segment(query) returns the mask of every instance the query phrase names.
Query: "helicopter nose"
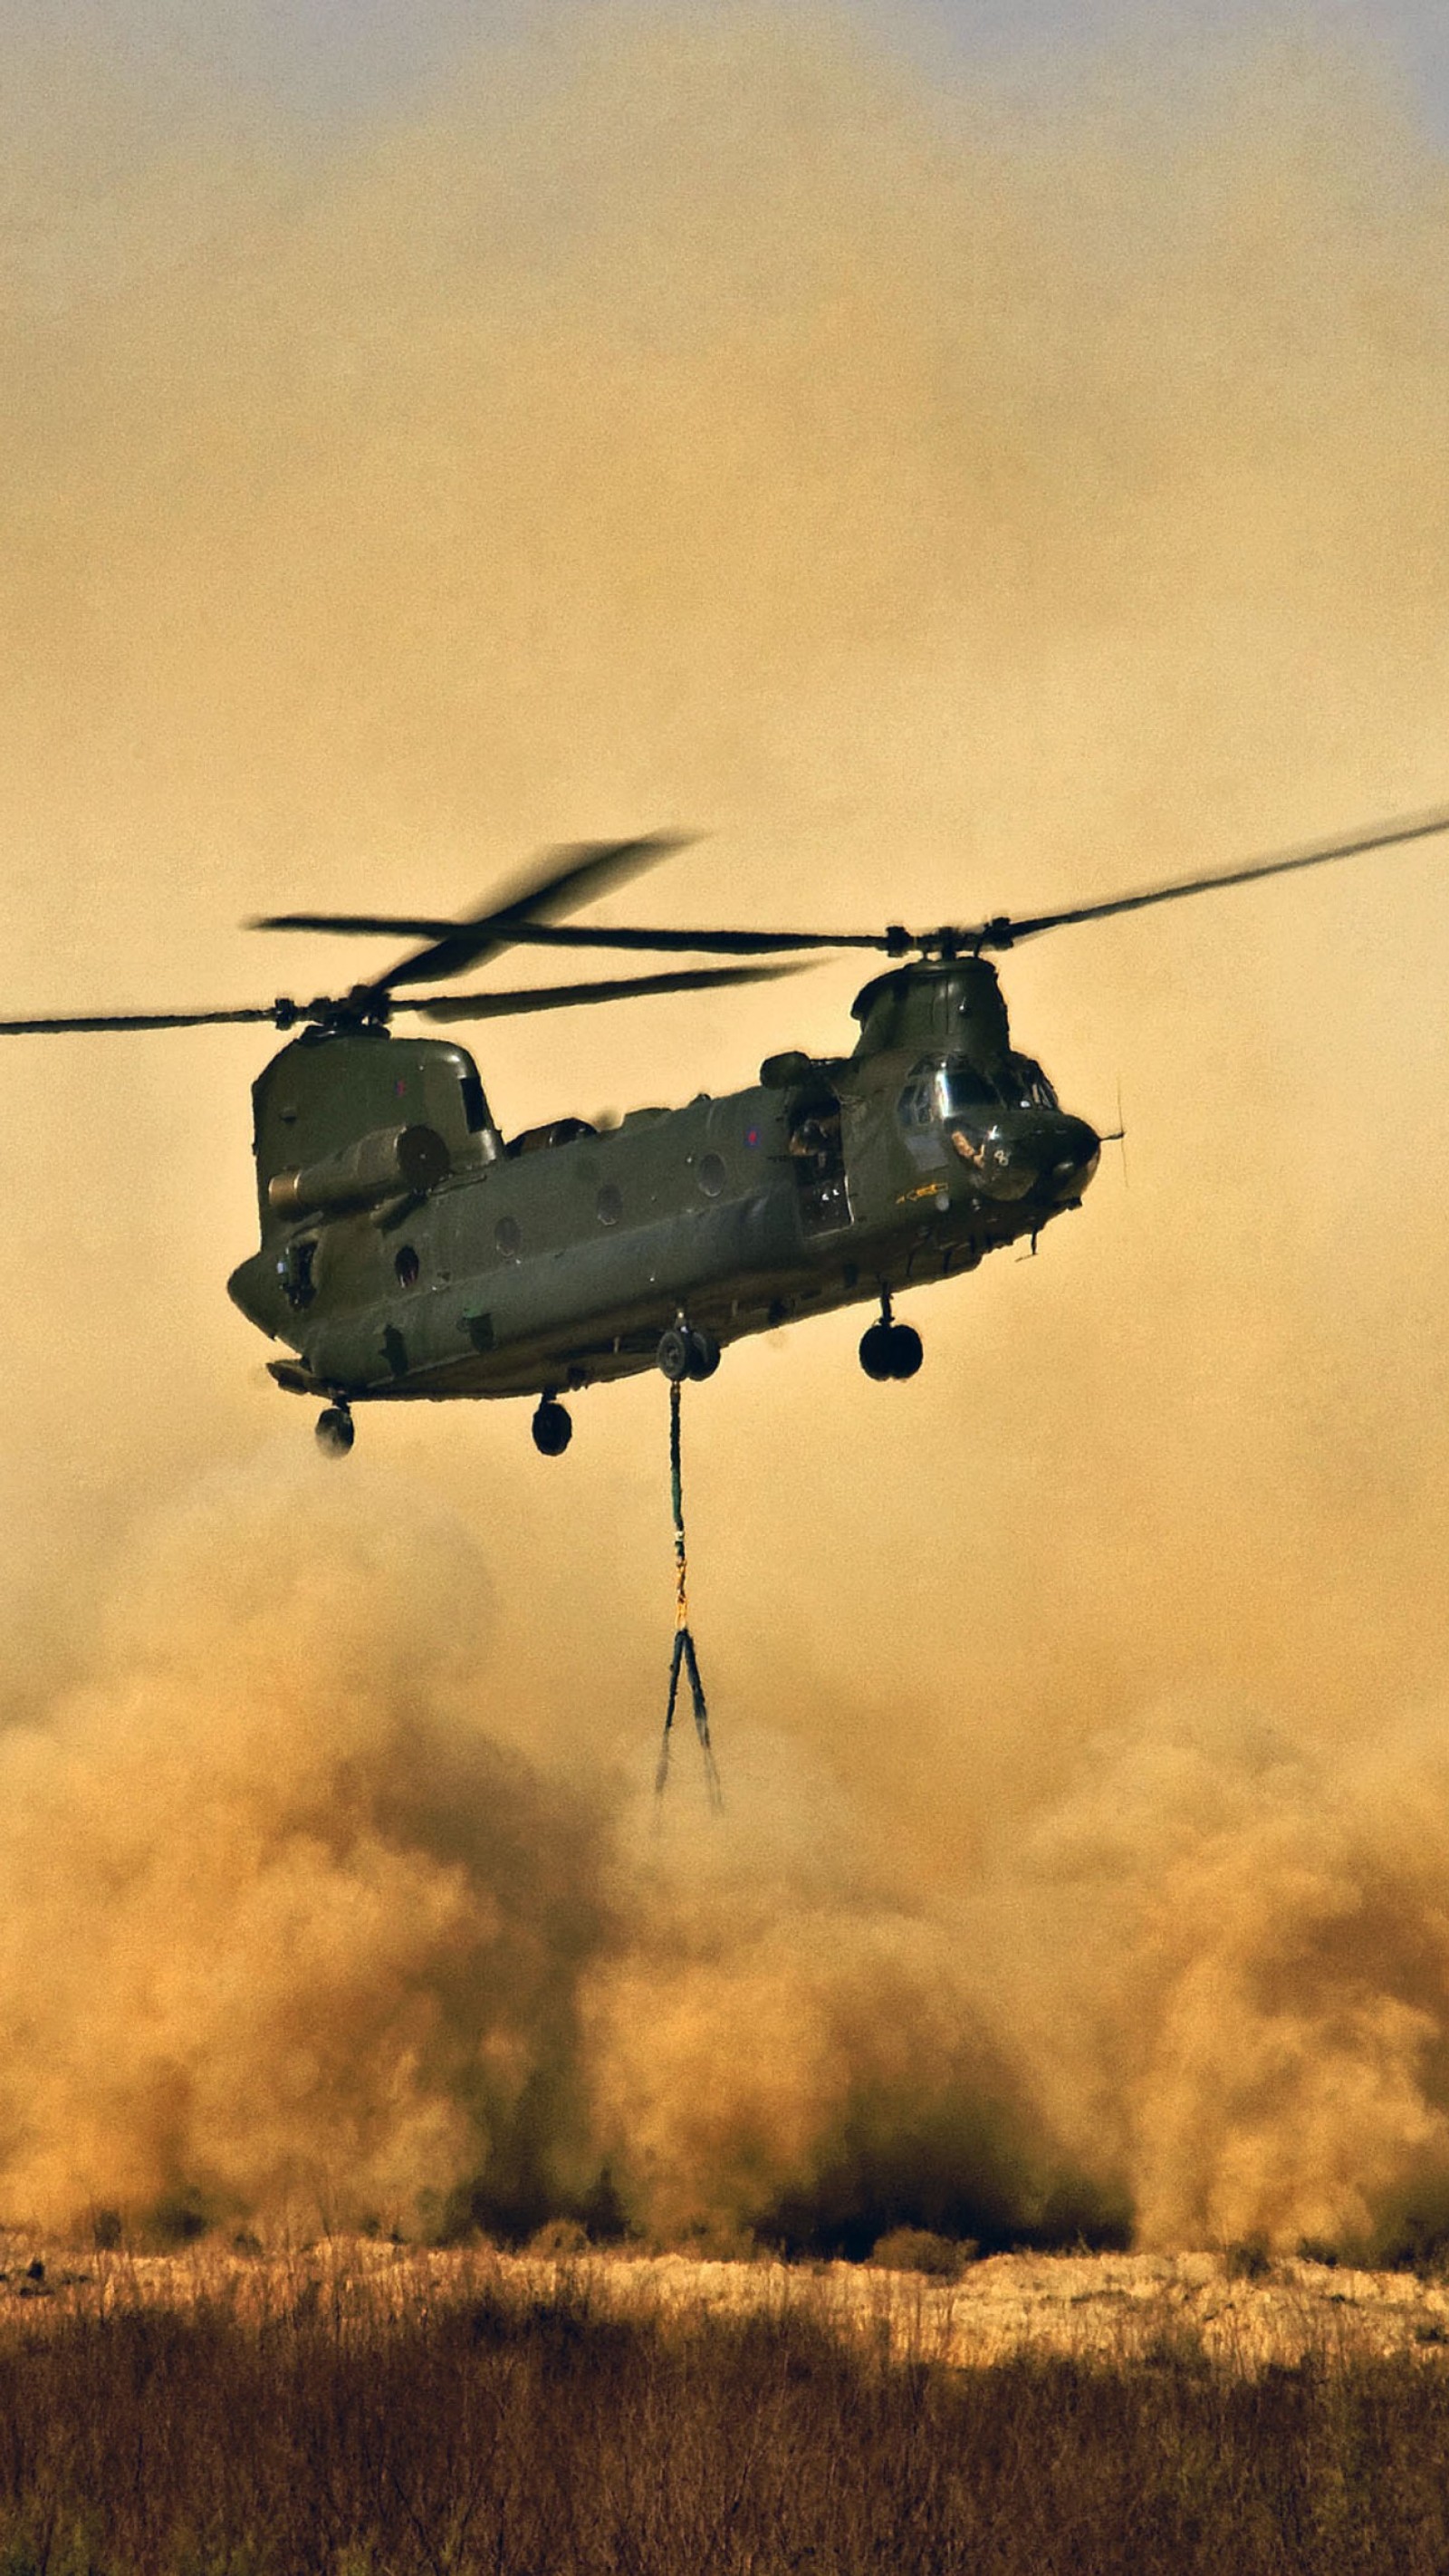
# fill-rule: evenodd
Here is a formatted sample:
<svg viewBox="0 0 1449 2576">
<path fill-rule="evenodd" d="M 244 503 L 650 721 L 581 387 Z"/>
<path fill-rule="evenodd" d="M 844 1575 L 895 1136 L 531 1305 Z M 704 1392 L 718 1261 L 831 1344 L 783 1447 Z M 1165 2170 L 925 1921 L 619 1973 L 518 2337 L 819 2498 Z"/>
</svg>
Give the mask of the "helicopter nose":
<svg viewBox="0 0 1449 2576">
<path fill-rule="evenodd" d="M 974 1195 L 1009 1204 L 1026 1196 L 1037 1185 L 1040 1175 L 1039 1159 L 1035 1152 L 1024 1150 L 1020 1139 L 1003 1134 L 995 1124 L 983 1137 L 958 1127 L 950 1130 L 950 1144 L 967 1168 Z"/>
<path fill-rule="evenodd" d="M 972 1190 L 980 1197 L 1008 1204 L 1032 1197 L 1056 1207 L 1073 1203 L 1082 1193 L 1096 1169 L 1100 1150 L 1100 1138 L 1083 1120 L 1057 1113 L 1048 1118 L 998 1122 L 980 1136 L 958 1127 L 949 1130 L 951 1145 L 969 1171 Z"/>
<path fill-rule="evenodd" d="M 1100 1139 L 1085 1121 L 1072 1117 L 1062 1117 L 1055 1140 L 1055 1151 L 1042 1176 L 1044 1187 L 1057 1204 L 1068 1204 L 1079 1199 L 1096 1172 L 1100 1157 Z"/>
</svg>

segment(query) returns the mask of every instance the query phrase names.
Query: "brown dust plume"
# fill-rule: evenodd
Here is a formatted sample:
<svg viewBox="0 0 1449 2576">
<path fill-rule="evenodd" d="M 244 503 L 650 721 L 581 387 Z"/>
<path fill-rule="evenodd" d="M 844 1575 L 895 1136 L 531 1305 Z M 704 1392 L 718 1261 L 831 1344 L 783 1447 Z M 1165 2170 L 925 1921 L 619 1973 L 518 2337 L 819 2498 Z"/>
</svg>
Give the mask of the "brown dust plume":
<svg viewBox="0 0 1449 2576">
<path fill-rule="evenodd" d="M 251 1238 L 247 1034 L 7 1042 L 7 1729 L 0 1741 L 0 2212 L 62 2220 L 103 2204 L 527 2225 L 551 2210 L 853 2246 L 902 2219 L 998 2237 L 1133 2223 L 1148 2240 L 1369 2235 L 1431 2210 L 1449 2172 L 1445 1899 L 1446 856 L 1433 846 L 1047 940 L 1006 961 L 1017 1036 L 1100 1126 L 1125 1102 L 1130 1188 L 1113 1162 L 1039 1255 L 915 1299 L 928 1365 L 909 1389 L 866 1384 L 847 1317 L 741 1347 L 688 1411 L 694 1602 L 730 1802 L 715 1828 L 680 1771 L 657 1836 L 647 1794 L 670 1612 L 661 1395 L 648 1383 L 582 1399 L 568 1459 L 538 1461 L 517 1406 L 363 1417 L 356 1455 L 329 1479 L 221 1286 Z M 350 981 L 354 949 L 267 946 L 232 925 L 294 903 L 448 907 L 548 841 L 670 823 L 712 832 L 650 885 L 658 916 L 858 925 L 1038 908 L 1446 799 L 1446 174 L 1363 63 L 1246 45 L 1236 66 L 1123 65 L 1067 106 L 913 69 L 857 12 L 558 10 L 430 107 L 344 138 L 248 134 L 200 98 L 184 131 L 54 65 L 5 102 L 0 722 L 6 1010 L 198 1006 Z M 505 1122 L 739 1085 L 776 1046 L 839 1047 L 854 979 L 834 965 L 779 991 L 490 1032 L 482 1067 Z"/>
</svg>

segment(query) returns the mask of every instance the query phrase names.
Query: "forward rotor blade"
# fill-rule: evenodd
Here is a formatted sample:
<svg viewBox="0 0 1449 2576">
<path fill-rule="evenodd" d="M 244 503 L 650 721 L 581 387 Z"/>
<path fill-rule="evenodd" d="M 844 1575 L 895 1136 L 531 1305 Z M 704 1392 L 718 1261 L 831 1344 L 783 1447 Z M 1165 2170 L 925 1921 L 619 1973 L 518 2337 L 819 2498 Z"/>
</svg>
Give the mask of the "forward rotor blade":
<svg viewBox="0 0 1449 2576">
<path fill-rule="evenodd" d="M 969 941 L 984 947 L 1009 948 L 1025 938 L 1054 928 L 1123 914 L 1201 893 L 1303 870 L 1355 855 L 1412 842 L 1449 831 L 1449 810 L 1373 829 L 1331 844 L 1315 844 L 1233 869 L 1171 882 L 1109 900 L 1015 921 L 1006 918 L 983 926 L 979 933 L 962 934 L 963 945 Z"/>
<path fill-rule="evenodd" d="M 449 925 L 427 946 L 408 955 L 375 981 L 374 990 L 387 993 L 404 984 L 437 980 L 446 975 L 465 972 L 512 944 L 515 926 L 527 918 L 544 918 L 568 912 L 627 881 L 687 844 L 689 836 L 659 833 L 617 842 L 581 844 L 555 849 L 487 901 L 487 907 L 461 925 Z"/>
<path fill-rule="evenodd" d="M 599 1003 L 774 980 L 803 970 L 790 964 L 769 966 L 704 969 L 510 991 L 402 1000 L 393 1006 L 439 1021 L 482 1020 Z"/>
<path fill-rule="evenodd" d="M 243 926 L 251 930 L 323 932 L 345 935 L 383 935 L 438 939 L 465 931 L 468 923 L 450 918 L 369 914 L 298 913 L 252 919 Z"/>
<path fill-rule="evenodd" d="M 0 1034 L 38 1034 L 190 1028 L 195 1026 L 268 1023 L 283 1028 L 305 1014 L 289 1003 L 275 1003 L 267 1006 L 187 1013 L 103 1014 L 0 1021 Z"/>
<path fill-rule="evenodd" d="M 529 922 L 520 923 L 512 934 L 519 944 L 553 947 L 608 947 L 622 950 L 748 956 L 849 948 L 896 952 L 911 944 L 903 931 L 838 933 L 811 931 L 739 931 L 726 929 L 620 928 L 595 929 L 585 926 Z"/>
</svg>

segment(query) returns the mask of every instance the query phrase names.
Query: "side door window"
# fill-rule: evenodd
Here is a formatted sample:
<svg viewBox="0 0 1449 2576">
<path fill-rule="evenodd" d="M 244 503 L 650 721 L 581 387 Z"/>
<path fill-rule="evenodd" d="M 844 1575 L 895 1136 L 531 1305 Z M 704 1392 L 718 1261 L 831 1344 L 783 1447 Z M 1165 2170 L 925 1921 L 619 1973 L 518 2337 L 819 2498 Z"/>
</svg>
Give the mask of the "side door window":
<svg viewBox="0 0 1449 2576">
<path fill-rule="evenodd" d="M 841 1129 L 841 1113 L 838 1098 L 815 1098 L 792 1113 L 787 1146 L 793 1165 L 804 1233 L 811 1238 L 846 1227 L 852 1222 Z"/>
<path fill-rule="evenodd" d="M 899 1097 L 897 1116 L 908 1152 L 918 1169 L 936 1168 L 944 1164 L 947 1158 L 937 1116 L 937 1097 L 935 1074 L 915 1076 Z"/>
</svg>

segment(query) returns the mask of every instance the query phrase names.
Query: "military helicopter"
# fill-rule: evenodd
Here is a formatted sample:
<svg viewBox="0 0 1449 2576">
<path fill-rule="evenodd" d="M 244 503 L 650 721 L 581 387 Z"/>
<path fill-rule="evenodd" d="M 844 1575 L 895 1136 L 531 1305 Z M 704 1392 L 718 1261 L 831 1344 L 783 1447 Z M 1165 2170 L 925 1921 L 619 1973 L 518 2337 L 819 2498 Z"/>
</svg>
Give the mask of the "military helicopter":
<svg viewBox="0 0 1449 2576">
<path fill-rule="evenodd" d="M 1449 829 L 1446 812 L 1065 910 L 941 929 L 850 932 L 588 927 L 563 918 L 685 845 L 674 833 L 555 850 L 463 919 L 319 912 L 266 917 L 255 929 L 420 939 L 393 967 L 337 996 L 243 1008 L 0 1021 L 2 1035 L 259 1023 L 301 1032 L 269 1062 L 252 1089 L 261 1243 L 227 1283 L 241 1312 L 294 1355 L 267 1364 L 282 1389 L 323 1401 L 316 1434 L 325 1452 L 346 1454 L 360 1403 L 534 1395 L 533 1440 L 546 1457 L 564 1453 L 573 1433 L 563 1395 L 657 1366 L 674 1383 L 711 1377 L 730 1341 L 856 1302 L 879 1308 L 860 1343 L 860 1363 L 872 1380 L 908 1380 L 922 1366 L 922 1339 L 893 1309 L 903 1289 L 962 1273 L 1080 1206 L 1104 1141 L 1088 1121 L 1063 1111 L 1041 1065 L 1015 1048 L 990 956 L 1042 934 L 1428 837 Z M 858 1036 L 848 1056 L 770 1055 L 750 1088 L 676 1108 L 638 1107 L 607 1131 L 568 1115 L 504 1139 L 471 1055 L 453 1041 L 392 1033 L 399 1013 L 455 1023 L 729 986 L 791 973 L 813 952 L 876 950 L 893 962 L 855 997 Z M 723 956 L 764 962 L 680 969 L 515 991 L 414 995 L 521 946 Z"/>
</svg>

